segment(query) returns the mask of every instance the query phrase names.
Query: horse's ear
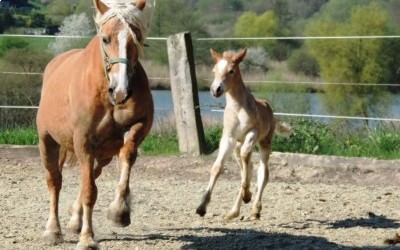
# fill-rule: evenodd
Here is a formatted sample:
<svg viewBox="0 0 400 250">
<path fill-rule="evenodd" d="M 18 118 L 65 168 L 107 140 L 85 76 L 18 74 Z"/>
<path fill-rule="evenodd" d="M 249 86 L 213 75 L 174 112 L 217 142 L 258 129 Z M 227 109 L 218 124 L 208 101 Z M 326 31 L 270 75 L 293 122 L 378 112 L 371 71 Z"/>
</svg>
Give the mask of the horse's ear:
<svg viewBox="0 0 400 250">
<path fill-rule="evenodd" d="M 140 10 L 143 10 L 144 9 L 146 4 L 146 0 L 135 0 L 134 2 L 136 7 Z"/>
<path fill-rule="evenodd" d="M 100 0 L 93 0 L 93 1 L 96 11 L 100 13 L 101 14 L 103 14 L 108 11 L 109 8 Z"/>
<path fill-rule="evenodd" d="M 213 59 L 216 64 L 222 57 L 221 54 L 216 51 L 212 48 L 211 47 L 210 52 L 211 56 Z"/>
<path fill-rule="evenodd" d="M 245 48 L 243 49 L 242 49 L 234 56 L 233 61 L 236 64 L 240 64 L 238 63 L 242 62 L 246 55 L 247 51 L 247 49 Z"/>
</svg>

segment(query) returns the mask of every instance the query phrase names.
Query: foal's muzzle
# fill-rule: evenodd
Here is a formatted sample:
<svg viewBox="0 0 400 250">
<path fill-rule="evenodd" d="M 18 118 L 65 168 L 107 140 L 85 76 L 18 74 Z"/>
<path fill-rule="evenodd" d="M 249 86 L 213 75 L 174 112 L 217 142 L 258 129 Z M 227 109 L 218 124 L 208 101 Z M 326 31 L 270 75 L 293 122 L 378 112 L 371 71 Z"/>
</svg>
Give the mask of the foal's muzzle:
<svg viewBox="0 0 400 250">
<path fill-rule="evenodd" d="M 218 98 L 218 97 L 222 96 L 223 92 L 224 94 L 224 89 L 222 84 L 220 85 L 216 88 L 211 88 L 211 93 L 213 96 Z"/>
</svg>

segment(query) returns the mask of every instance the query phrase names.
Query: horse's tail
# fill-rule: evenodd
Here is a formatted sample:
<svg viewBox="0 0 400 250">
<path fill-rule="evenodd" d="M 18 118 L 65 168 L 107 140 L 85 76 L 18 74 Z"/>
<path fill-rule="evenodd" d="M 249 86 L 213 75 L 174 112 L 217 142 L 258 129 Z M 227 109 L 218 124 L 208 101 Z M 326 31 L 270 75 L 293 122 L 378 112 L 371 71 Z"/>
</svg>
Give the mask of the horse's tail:
<svg viewBox="0 0 400 250">
<path fill-rule="evenodd" d="M 286 123 L 275 120 L 275 133 L 280 136 L 288 138 L 292 133 L 293 132 L 291 126 Z"/>
<path fill-rule="evenodd" d="M 61 146 L 59 152 L 59 165 L 60 169 L 62 169 L 64 165 L 71 166 L 72 166 L 76 165 L 77 161 L 77 159 L 74 153 L 70 151 L 66 148 Z"/>
</svg>

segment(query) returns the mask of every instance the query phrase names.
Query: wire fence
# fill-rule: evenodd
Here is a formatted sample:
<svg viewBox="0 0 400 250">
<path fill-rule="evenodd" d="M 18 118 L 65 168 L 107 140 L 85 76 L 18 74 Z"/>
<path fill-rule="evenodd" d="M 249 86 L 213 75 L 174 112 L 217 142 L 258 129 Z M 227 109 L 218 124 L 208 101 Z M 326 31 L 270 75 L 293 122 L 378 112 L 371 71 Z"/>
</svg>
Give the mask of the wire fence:
<svg viewBox="0 0 400 250">
<path fill-rule="evenodd" d="M 399 39 L 400 35 L 387 35 L 385 36 L 374 35 L 370 36 L 314 36 L 316 37 L 302 36 L 276 37 L 228 37 L 206 38 L 196 38 L 195 41 L 222 41 L 247 41 L 278 40 L 343 40 L 366 39 Z M 329 82 L 307 81 L 279 81 L 257 80 L 245 80 L 245 82 L 253 86 L 269 84 L 273 84 L 321 86 L 331 85 L 352 86 L 367 86 L 390 87 L 400 87 L 400 85 L 395 83 L 351 83 Z M 400 118 L 368 117 L 346 116 L 335 115 L 313 114 L 289 113 L 276 112 L 274 115 L 288 117 L 293 117 L 334 119 L 351 120 L 377 121 L 392 122 L 400 122 Z M 12 34 L 0 34 L 0 38 L 5 37 L 41 38 L 58 38 L 81 39 L 91 38 L 91 36 L 71 36 L 49 35 L 34 35 Z M 42 75 L 42 72 L 24 72 L 0 71 L 0 75 Z M 0 109 L 37 109 L 37 106 L 0 105 Z M 201 109 L 213 112 L 223 112 L 223 109 L 216 109 L 212 107 L 202 106 Z M 152 41 L 166 41 L 168 37 L 148 37 L 147 40 Z M 169 77 L 150 76 L 149 80 L 162 80 L 169 81 Z M 156 107 L 156 110 L 167 111 L 170 109 Z M 206 81 L 210 81 L 213 79 L 200 79 Z"/>
</svg>

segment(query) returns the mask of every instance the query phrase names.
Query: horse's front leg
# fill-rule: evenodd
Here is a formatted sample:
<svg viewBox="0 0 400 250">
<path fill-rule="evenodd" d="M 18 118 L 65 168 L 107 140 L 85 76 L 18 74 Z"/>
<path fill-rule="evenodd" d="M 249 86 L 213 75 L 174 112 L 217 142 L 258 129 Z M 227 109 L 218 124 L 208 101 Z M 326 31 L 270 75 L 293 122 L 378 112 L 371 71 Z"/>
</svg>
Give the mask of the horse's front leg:
<svg viewBox="0 0 400 250">
<path fill-rule="evenodd" d="M 131 168 L 135 161 L 137 157 L 137 153 L 138 147 L 143 140 L 147 132 L 146 128 L 143 123 L 136 123 L 125 135 L 124 144 L 120 150 L 118 158 L 119 158 L 118 163 L 121 171 L 120 175 L 120 179 L 118 185 L 116 189 L 115 197 L 114 201 L 110 204 L 107 215 L 107 218 L 111 220 L 116 226 L 126 227 L 131 223 L 130 216 L 130 189 L 129 184 Z"/>
<path fill-rule="evenodd" d="M 79 193 L 77 198 L 72 205 L 69 212 L 70 212 L 71 216 L 70 220 L 67 226 L 68 229 L 72 232 L 78 234 L 81 232 L 82 224 L 83 206 L 82 208 L 81 196 Z M 96 162 L 94 170 L 94 178 L 97 179 L 100 175 L 102 171 L 102 168 L 111 162 L 112 158 L 107 158 L 109 159 L 97 160 Z"/>
<path fill-rule="evenodd" d="M 76 133 L 74 136 L 74 147 L 77 158 L 79 162 L 80 168 L 80 173 L 81 179 L 79 199 L 81 201 L 82 211 L 82 227 L 78 244 L 76 249 L 97 249 L 98 247 L 97 243 L 94 239 L 92 220 L 93 209 L 97 198 L 97 188 L 95 183 L 94 162 L 93 152 L 92 151 L 90 145 L 85 136 Z"/>
</svg>

